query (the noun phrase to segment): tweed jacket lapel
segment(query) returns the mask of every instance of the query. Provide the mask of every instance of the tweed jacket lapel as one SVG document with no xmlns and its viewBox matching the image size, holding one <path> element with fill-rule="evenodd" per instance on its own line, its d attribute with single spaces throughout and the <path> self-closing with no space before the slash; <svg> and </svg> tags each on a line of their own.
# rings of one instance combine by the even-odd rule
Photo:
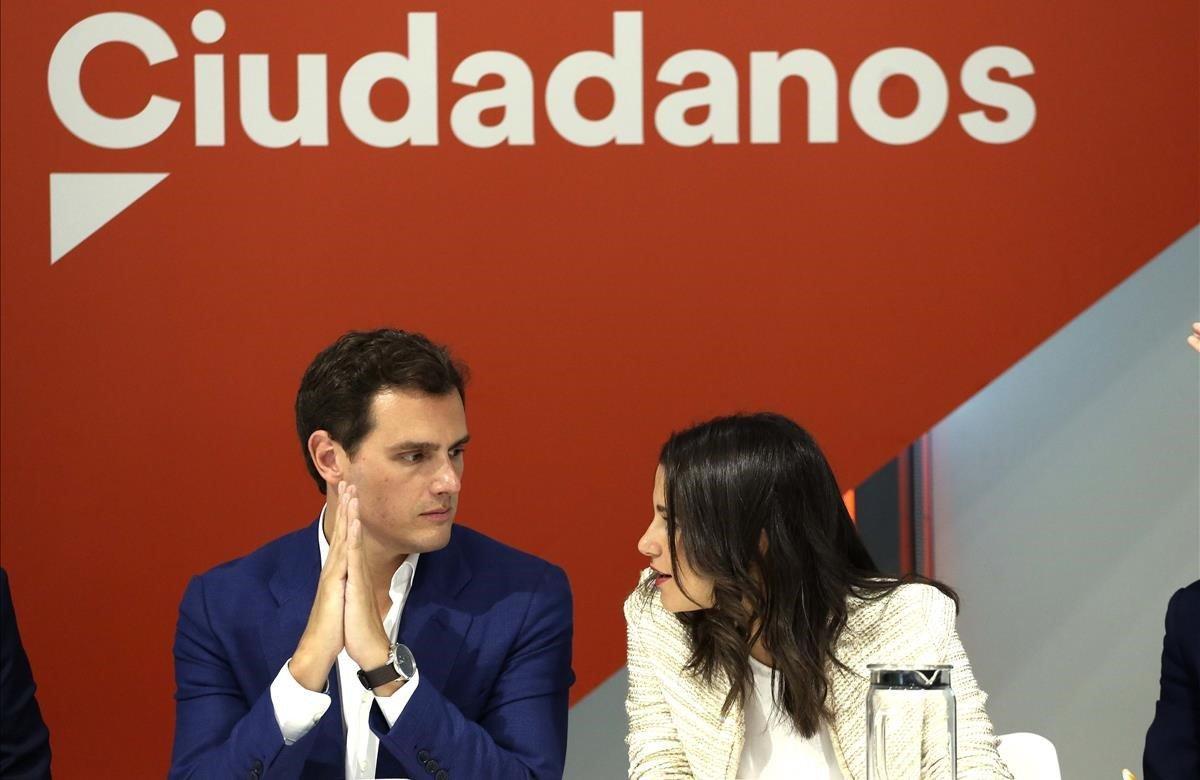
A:
<svg viewBox="0 0 1200 780">
<path fill-rule="evenodd" d="M 724 717 L 720 712 L 730 685 L 724 675 L 718 674 L 709 686 L 682 668 L 691 654 L 687 631 L 677 617 L 662 607 L 655 593 L 643 611 L 645 639 L 652 652 L 662 695 L 669 709 L 679 743 L 687 759 L 693 777 L 734 780 L 738 767 L 744 735 L 744 720 L 741 708 L 734 705 Z"/>
<path fill-rule="evenodd" d="M 830 736 L 841 771 L 846 780 L 865 780 L 865 707 L 869 684 L 869 678 L 865 676 L 866 662 L 861 653 L 850 651 L 841 659 L 850 669 L 844 669 L 833 662 L 826 665 L 826 678 L 829 682 L 828 694 L 833 721 L 829 725 Z M 849 648 L 848 643 L 842 643 L 843 647 Z"/>
<path fill-rule="evenodd" d="M 736 704 L 723 718 L 720 713 L 730 683 L 719 673 L 710 686 L 689 675 L 681 669 L 690 652 L 686 630 L 677 618 L 665 610 L 655 597 L 650 612 L 657 658 L 665 681 L 673 678 L 684 681 L 680 686 L 663 685 L 663 694 L 670 707 L 681 744 L 696 778 L 735 778 L 744 744 L 744 712 Z M 846 780 L 865 780 L 866 742 L 865 704 L 869 688 L 868 663 L 916 663 L 926 659 L 919 658 L 887 628 L 890 598 L 877 601 L 852 600 L 846 627 L 836 649 L 847 669 L 831 662 L 827 667 L 832 722 L 828 726 L 839 767 Z M 914 756 L 904 756 L 905 763 L 915 760 L 920 765 L 918 742 L 911 746 Z"/>
<path fill-rule="evenodd" d="M 865 780 L 866 746 L 866 701 L 869 689 L 868 663 L 916 665 L 946 663 L 955 666 L 959 771 L 978 777 L 1012 778 L 998 754 L 992 726 L 983 708 L 987 696 L 978 687 L 954 628 L 955 604 L 930 585 L 903 585 L 880 599 L 850 599 L 846 626 L 835 650 L 844 667 L 831 663 L 826 670 L 832 722 L 828 726 L 839 767 L 846 780 Z M 626 619 L 636 625 L 639 679 L 631 679 L 631 702 L 640 708 L 653 707 L 655 698 L 667 705 L 671 723 L 649 736 L 631 736 L 631 753 L 650 754 L 672 763 L 673 776 L 690 776 L 702 780 L 735 778 L 744 741 L 744 715 L 738 707 L 722 719 L 720 712 L 729 684 L 721 677 L 708 686 L 681 670 L 690 652 L 685 629 L 678 619 L 662 607 L 656 593 L 648 600 L 637 590 L 626 603 Z M 899 712 L 888 730 L 887 763 L 904 773 L 948 779 L 944 727 L 935 726 L 921 696 L 911 700 L 912 712 Z"/>
<path fill-rule="evenodd" d="M 695 771 L 695 778 L 708 777 L 735 780 L 740 761 L 745 732 L 744 713 L 741 707 L 733 704 L 727 714 L 721 716 L 721 710 L 730 685 L 724 675 L 716 674 L 712 686 L 696 681 L 693 698 L 690 704 L 708 722 L 715 722 L 718 726 L 699 741 L 705 748 L 703 752 L 689 749 L 685 744 L 685 750 Z M 673 703 L 673 709 L 677 712 L 689 706 L 687 700 Z M 692 746 L 696 745 L 698 741 L 692 740 Z"/>
<path fill-rule="evenodd" d="M 938 659 L 930 653 L 933 645 L 928 641 L 921 641 L 920 630 L 902 620 L 906 604 L 895 600 L 900 590 L 879 599 L 850 599 L 847 623 L 837 647 L 840 660 L 848 669 L 831 663 L 827 668 L 833 718 L 831 730 L 842 771 L 847 780 L 866 780 L 866 701 L 871 686 L 867 665 L 877 663 L 900 664 L 936 663 Z M 921 725 L 923 718 L 919 712 L 908 720 L 914 732 L 888 742 L 888 766 L 921 767 L 922 736 Z M 927 594 L 931 588 L 919 588 L 908 593 Z"/>
</svg>

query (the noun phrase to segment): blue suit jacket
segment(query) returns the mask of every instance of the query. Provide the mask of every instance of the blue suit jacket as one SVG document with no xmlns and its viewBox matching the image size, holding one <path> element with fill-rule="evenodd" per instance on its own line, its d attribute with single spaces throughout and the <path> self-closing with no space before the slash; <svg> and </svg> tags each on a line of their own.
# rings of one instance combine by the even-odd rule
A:
<svg viewBox="0 0 1200 780">
<path fill-rule="evenodd" d="M 376 706 L 370 725 L 380 737 L 378 776 L 474 778 L 561 778 L 565 756 L 573 622 L 569 585 L 562 569 L 458 525 L 443 550 L 423 554 L 398 628 L 398 639 L 412 650 L 421 676 L 417 689 L 390 731 Z M 345 741 L 336 670 L 329 677 L 332 706 L 304 738 L 286 747 L 273 712 L 269 686 L 294 650 L 307 623 L 320 569 L 316 523 L 191 580 L 182 599 L 174 649 L 177 690 L 176 725 L 171 777 L 323 778 L 344 776 Z"/>
<path fill-rule="evenodd" d="M 9 780 L 39 780 L 50 777 L 51 755 L 48 730 L 42 718 L 35 694 L 36 689 L 29 662 L 21 642 L 6 571 L 0 567 L 0 777 Z"/>
<path fill-rule="evenodd" d="M 1145 780 L 1200 779 L 1200 580 L 1175 593 L 1168 606 L 1162 659 L 1161 690 L 1154 720 L 1147 733 L 1143 762 Z"/>
</svg>

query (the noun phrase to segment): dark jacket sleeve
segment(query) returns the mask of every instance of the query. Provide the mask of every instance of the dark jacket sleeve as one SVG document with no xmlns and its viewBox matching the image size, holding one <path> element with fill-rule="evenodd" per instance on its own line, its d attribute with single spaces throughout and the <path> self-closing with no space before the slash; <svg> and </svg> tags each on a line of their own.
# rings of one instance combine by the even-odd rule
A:
<svg viewBox="0 0 1200 780">
<path fill-rule="evenodd" d="M 564 571 L 550 566 L 532 597 L 518 638 L 508 655 L 501 675 L 489 695 L 486 710 L 477 722 L 470 721 L 432 685 L 421 684 L 390 731 L 376 707 L 372 714 L 372 728 L 381 738 L 381 752 L 386 749 L 409 777 L 516 779 L 563 777 L 567 732 L 568 690 L 573 681 L 571 658 L 573 624 L 571 594 Z"/>
<path fill-rule="evenodd" d="M 305 757 L 311 747 L 314 730 L 293 745 L 286 747 L 276 719 L 269 688 L 250 701 L 238 684 L 232 665 L 238 661 L 228 656 L 212 627 L 208 616 L 203 577 L 196 577 L 189 583 L 181 604 L 174 646 L 176 686 L 176 727 L 170 778 L 247 778 L 254 780 L 265 775 L 281 777 L 298 776 Z"/>
<path fill-rule="evenodd" d="M 18 779 L 49 778 L 51 756 L 48 730 L 42 718 L 35 696 L 36 689 L 29 662 L 21 643 L 6 571 L 0 568 L 0 727 L 0 777 Z"/>
<path fill-rule="evenodd" d="M 1161 687 L 1154 720 L 1147 733 L 1143 762 L 1145 780 L 1194 779 L 1200 777 L 1200 582 L 1196 582 L 1173 595 L 1168 607 L 1162 657 Z"/>
</svg>

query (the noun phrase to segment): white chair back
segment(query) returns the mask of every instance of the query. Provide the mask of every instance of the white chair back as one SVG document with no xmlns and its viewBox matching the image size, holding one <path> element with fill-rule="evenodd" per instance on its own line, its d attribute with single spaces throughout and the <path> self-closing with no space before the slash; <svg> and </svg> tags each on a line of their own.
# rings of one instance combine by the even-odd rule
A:
<svg viewBox="0 0 1200 780">
<path fill-rule="evenodd" d="M 1016 780 L 1061 780 L 1061 776 L 1056 749 L 1048 739 L 1032 733 L 1014 733 L 999 736 L 998 752 Z"/>
</svg>

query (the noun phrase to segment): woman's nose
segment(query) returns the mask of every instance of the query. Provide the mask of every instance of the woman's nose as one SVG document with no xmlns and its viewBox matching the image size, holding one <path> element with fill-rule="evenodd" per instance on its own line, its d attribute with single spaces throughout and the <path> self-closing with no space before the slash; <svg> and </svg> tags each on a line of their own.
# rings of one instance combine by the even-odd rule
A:
<svg viewBox="0 0 1200 780">
<path fill-rule="evenodd" d="M 650 558 L 656 558 L 662 554 L 662 546 L 654 533 L 653 526 L 650 526 L 638 541 L 637 548 L 641 554 Z"/>
</svg>

